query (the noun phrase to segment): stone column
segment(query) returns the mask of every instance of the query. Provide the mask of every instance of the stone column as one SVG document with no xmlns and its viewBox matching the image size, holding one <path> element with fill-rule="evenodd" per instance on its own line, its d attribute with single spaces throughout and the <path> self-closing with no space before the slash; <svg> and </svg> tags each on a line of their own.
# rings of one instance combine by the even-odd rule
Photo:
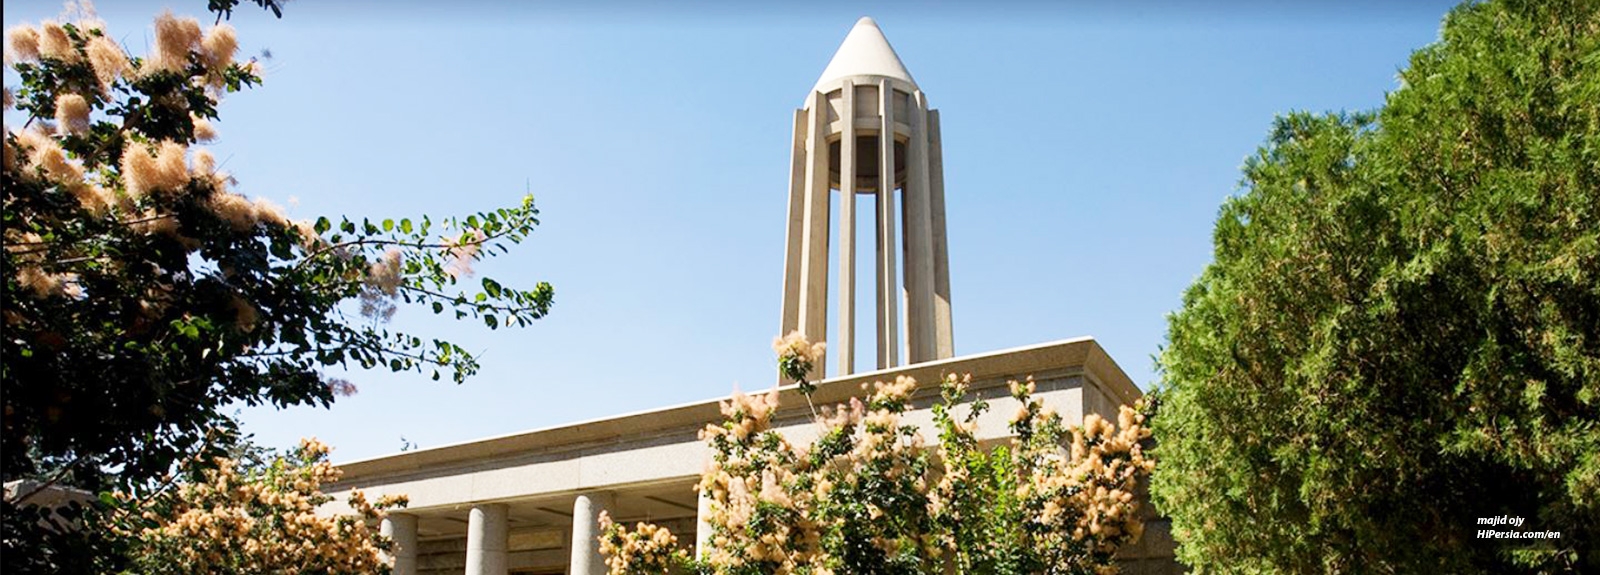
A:
<svg viewBox="0 0 1600 575">
<path fill-rule="evenodd" d="M 840 146 L 840 240 L 839 264 L 840 276 L 838 292 L 839 304 L 839 320 L 835 349 L 839 362 L 838 376 L 845 376 L 854 373 L 855 350 L 856 246 L 856 165 L 855 99 L 853 82 L 847 79 L 843 83 L 840 115 L 843 119 Z"/>
<path fill-rule="evenodd" d="M 469 517 L 466 562 L 466 575 L 507 575 L 508 526 L 506 505 L 489 503 L 472 506 Z"/>
<path fill-rule="evenodd" d="M 598 522 L 600 513 L 611 508 L 614 503 L 614 496 L 608 493 L 588 493 L 579 495 L 574 502 L 572 532 L 571 553 L 569 575 L 606 575 L 608 570 L 600 553 L 598 539 L 601 534 Z"/>
<path fill-rule="evenodd" d="M 710 522 L 711 499 L 703 493 L 697 493 L 697 502 L 696 531 L 695 551 L 696 557 L 704 557 L 709 551 L 712 534 L 712 530 Z"/>
<path fill-rule="evenodd" d="M 907 112 L 910 130 L 908 141 L 906 164 L 907 176 L 903 191 L 904 242 L 906 259 L 904 263 L 905 273 L 907 364 L 916 364 L 936 359 L 936 341 L 934 309 L 934 246 L 928 182 L 928 145 L 925 123 L 926 104 L 922 91 L 913 92 Z"/>
<path fill-rule="evenodd" d="M 806 144 L 808 152 L 805 176 L 805 191 L 804 202 L 805 224 L 802 230 L 801 246 L 802 262 L 799 298 L 800 330 L 812 343 L 826 342 L 830 211 L 829 150 L 827 141 L 828 123 L 828 98 L 822 92 L 813 92 L 810 98 L 810 120 Z M 808 377 L 813 381 L 825 378 L 825 359 L 819 358 Z"/>
<path fill-rule="evenodd" d="M 880 122 L 879 133 L 879 183 L 877 187 L 877 269 L 878 369 L 884 369 L 899 366 L 899 317 L 897 309 L 900 296 L 897 278 L 898 274 L 895 226 L 896 216 L 894 194 L 896 174 L 894 145 L 893 86 L 887 78 L 878 84 Z"/>
<path fill-rule="evenodd" d="M 941 359 L 954 357 L 948 249 L 947 245 L 945 199 L 941 141 L 938 110 L 927 110 L 929 193 L 933 241 L 934 289 L 934 309 L 936 340 L 936 358 Z"/>
<path fill-rule="evenodd" d="M 380 523 L 380 533 L 394 541 L 394 547 L 386 556 L 392 562 L 392 575 L 417 575 L 417 516 L 403 513 L 389 513 Z"/>
<path fill-rule="evenodd" d="M 784 293 L 782 307 L 781 336 L 800 329 L 800 304 L 802 257 L 802 236 L 805 224 L 805 203 L 806 139 L 808 132 L 809 112 L 802 109 L 795 111 L 792 156 L 792 169 L 789 191 L 788 221 L 785 258 Z"/>
</svg>

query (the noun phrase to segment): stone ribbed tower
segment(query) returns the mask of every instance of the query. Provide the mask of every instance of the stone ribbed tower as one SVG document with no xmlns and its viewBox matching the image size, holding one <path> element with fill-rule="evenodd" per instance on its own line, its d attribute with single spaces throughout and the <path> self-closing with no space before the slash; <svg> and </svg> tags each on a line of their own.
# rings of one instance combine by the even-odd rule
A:
<svg viewBox="0 0 1600 575">
<path fill-rule="evenodd" d="M 825 363 L 836 362 L 835 376 L 854 372 L 856 310 L 857 200 L 862 194 L 874 198 L 871 218 L 875 251 L 877 367 L 881 369 L 954 356 L 953 344 L 939 118 L 874 21 L 864 17 L 854 26 L 795 116 L 782 319 L 782 333 L 799 330 L 812 341 L 828 341 L 830 358 L 814 367 L 813 379 L 825 376 Z M 838 332 L 833 339 L 827 335 L 831 202 L 838 191 Z"/>
</svg>

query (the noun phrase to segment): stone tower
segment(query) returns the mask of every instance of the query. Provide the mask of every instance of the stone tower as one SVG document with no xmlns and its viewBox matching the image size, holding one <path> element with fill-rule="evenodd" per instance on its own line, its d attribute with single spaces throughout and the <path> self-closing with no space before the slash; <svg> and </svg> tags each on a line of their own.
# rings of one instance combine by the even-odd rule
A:
<svg viewBox="0 0 1600 575">
<path fill-rule="evenodd" d="M 877 368 L 882 369 L 954 356 L 939 119 L 875 22 L 865 16 L 856 23 L 795 116 L 781 333 L 798 330 L 813 342 L 826 341 L 839 376 L 854 372 L 856 308 L 857 199 L 861 196 L 871 197 L 875 252 Z M 834 192 L 838 192 L 838 334 L 828 339 L 830 220 Z M 826 359 L 814 367 L 813 379 L 824 378 Z"/>
</svg>

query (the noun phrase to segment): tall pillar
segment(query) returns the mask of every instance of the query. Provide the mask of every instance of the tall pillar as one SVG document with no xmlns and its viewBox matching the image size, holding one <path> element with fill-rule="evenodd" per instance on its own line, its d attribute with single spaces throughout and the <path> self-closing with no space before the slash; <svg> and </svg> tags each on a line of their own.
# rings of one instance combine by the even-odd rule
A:
<svg viewBox="0 0 1600 575">
<path fill-rule="evenodd" d="M 795 111 L 792 156 L 795 160 L 792 164 L 789 188 L 788 223 L 786 239 L 784 290 L 780 336 L 800 329 L 800 305 L 802 257 L 802 237 L 805 224 L 805 167 L 799 159 L 804 158 L 807 152 L 805 144 L 808 125 L 809 113 L 804 109 Z"/>
<path fill-rule="evenodd" d="M 615 497 L 608 493 L 588 493 L 578 495 L 574 502 L 569 575 L 606 575 L 608 571 L 599 549 L 599 538 L 601 534 L 598 521 L 600 513 L 613 507 Z"/>
<path fill-rule="evenodd" d="M 941 359 L 954 357 L 949 265 L 942 154 L 942 144 L 938 111 L 929 109 L 927 113 L 929 193 L 933 243 L 934 287 L 934 312 L 936 357 Z"/>
<path fill-rule="evenodd" d="M 890 80 L 884 79 L 878 85 L 879 107 L 879 181 L 877 185 L 877 250 L 878 368 L 883 369 L 900 365 L 899 357 L 898 272 L 896 260 L 895 207 L 894 192 L 896 179 L 894 141 L 894 90 Z"/>
<path fill-rule="evenodd" d="M 476 505 L 471 508 L 468 527 L 466 570 L 466 575 L 507 575 L 508 526 L 507 505 L 490 503 Z"/>
<path fill-rule="evenodd" d="M 801 237 L 802 264 L 800 279 L 800 331 L 813 343 L 825 342 L 827 338 L 828 256 L 829 250 L 830 190 L 827 141 L 828 115 L 822 108 L 828 106 L 826 96 L 814 91 L 810 99 L 812 103 L 806 143 L 808 161 L 806 165 L 804 206 L 805 222 Z M 814 363 L 810 379 L 822 379 L 825 374 L 825 359 Z"/>
<path fill-rule="evenodd" d="M 854 93 L 854 83 L 846 79 L 843 84 L 842 93 L 851 95 L 841 98 L 840 111 L 842 122 L 840 145 L 840 242 L 840 275 L 838 293 L 840 310 L 835 352 L 839 360 L 838 376 L 851 375 L 854 371 L 855 349 L 856 341 L 854 335 L 855 328 L 856 218 L 855 152 L 856 144 Z"/>
<path fill-rule="evenodd" d="M 908 141 L 906 166 L 907 174 L 902 196 L 904 203 L 905 284 L 907 353 L 908 363 L 920 363 L 935 359 L 934 296 L 934 253 L 928 180 L 928 146 L 925 122 L 925 100 L 922 92 L 918 90 L 911 94 L 910 105 L 906 113 L 910 130 Z"/>
<path fill-rule="evenodd" d="M 380 533 L 394 542 L 394 546 L 386 555 L 388 560 L 392 562 L 392 575 L 417 575 L 417 516 L 409 514 L 392 512 L 387 514 L 380 524 Z"/>
</svg>

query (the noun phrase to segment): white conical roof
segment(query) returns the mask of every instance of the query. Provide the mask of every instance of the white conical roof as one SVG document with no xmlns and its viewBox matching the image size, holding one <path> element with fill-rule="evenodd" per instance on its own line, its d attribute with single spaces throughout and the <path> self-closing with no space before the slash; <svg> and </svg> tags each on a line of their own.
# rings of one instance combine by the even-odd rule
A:
<svg viewBox="0 0 1600 575">
<path fill-rule="evenodd" d="M 915 82 L 873 19 L 869 17 L 862 17 L 851 30 L 820 77 L 814 90 L 819 90 L 825 84 L 848 76 L 867 75 L 882 76 L 902 80 L 915 87 Z"/>
</svg>

